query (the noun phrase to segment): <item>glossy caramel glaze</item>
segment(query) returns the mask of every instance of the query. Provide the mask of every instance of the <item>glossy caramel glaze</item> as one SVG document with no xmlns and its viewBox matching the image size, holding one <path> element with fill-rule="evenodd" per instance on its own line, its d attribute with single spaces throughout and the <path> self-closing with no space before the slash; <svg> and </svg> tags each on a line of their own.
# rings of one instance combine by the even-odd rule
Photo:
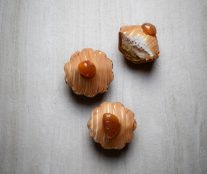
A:
<svg viewBox="0 0 207 174">
<path fill-rule="evenodd" d="M 154 36 L 156 36 L 156 28 L 153 24 L 147 23 L 143 23 L 145 24 L 141 24 L 143 25 L 141 26 L 144 32 L 149 35 Z"/>
<path fill-rule="evenodd" d="M 80 62 L 78 66 L 78 70 L 81 75 L 86 78 L 93 78 L 95 76 L 96 72 L 96 68 L 94 64 L 90 61 L 89 60 L 85 60 L 85 61 Z"/>
<path fill-rule="evenodd" d="M 131 110 L 127 109 L 124 105 L 118 102 L 113 103 L 109 102 L 105 102 L 100 105 L 100 106 L 93 109 L 92 114 L 88 122 L 88 127 L 90 132 L 90 136 L 93 137 L 94 141 L 100 144 L 103 148 L 108 149 L 120 149 L 124 148 L 125 145 L 131 141 L 133 137 L 133 133 L 136 128 L 137 124 L 135 118 L 134 119 L 134 114 Z M 118 134 L 112 139 L 108 139 L 106 136 L 103 126 L 103 116 L 105 113 L 109 113 L 115 115 L 119 121 L 120 125 L 120 130 Z"/>
<path fill-rule="evenodd" d="M 106 54 L 101 51 L 97 50 L 94 50 L 90 48 L 86 48 L 81 51 L 78 51 L 73 54 L 70 59 L 65 65 L 64 67 L 65 75 L 65 79 L 66 83 L 70 86 L 75 94 L 80 95 L 84 95 L 88 97 L 93 97 L 99 93 L 103 93 L 107 91 L 108 85 L 112 82 L 114 75 L 113 77 L 112 66 L 113 68 L 112 61 L 108 58 L 107 58 Z M 84 61 L 89 61 L 93 63 L 96 68 L 96 73 L 93 78 L 84 78 L 80 73 L 78 69 L 79 64 Z"/>
<path fill-rule="evenodd" d="M 105 113 L 103 116 L 103 129 L 106 136 L 106 138 L 111 139 L 115 138 L 119 133 L 120 131 L 120 126 L 119 119 L 117 118 L 118 117 L 110 113 Z"/>
</svg>

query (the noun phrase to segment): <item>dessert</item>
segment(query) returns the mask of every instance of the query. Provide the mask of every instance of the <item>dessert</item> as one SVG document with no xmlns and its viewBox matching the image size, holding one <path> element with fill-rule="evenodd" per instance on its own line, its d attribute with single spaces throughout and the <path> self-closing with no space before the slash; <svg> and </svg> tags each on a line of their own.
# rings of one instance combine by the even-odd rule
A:
<svg viewBox="0 0 207 174">
<path fill-rule="evenodd" d="M 88 122 L 88 128 L 90 132 L 90 136 L 93 138 L 96 143 L 100 143 L 101 146 L 105 149 L 120 149 L 124 148 L 125 145 L 131 141 L 133 137 L 133 133 L 136 128 L 137 124 L 132 111 L 128 109 L 122 104 L 118 102 L 113 103 L 109 102 L 105 102 L 100 105 L 100 106 L 93 109 L 92 114 Z"/>
<path fill-rule="evenodd" d="M 149 23 L 145 23 L 141 25 L 137 25 L 125 26 L 121 27 L 119 33 L 119 48 L 120 52 L 124 55 L 125 58 L 133 63 L 138 64 L 144 63 L 151 62 L 157 59 L 159 55 L 159 48 L 157 39 L 156 34 L 156 27 L 153 25 Z"/>
<path fill-rule="evenodd" d="M 108 58 L 104 52 L 98 50 L 94 50 L 90 48 L 86 48 L 81 51 L 78 51 L 73 54 L 70 59 L 65 65 L 64 67 L 65 75 L 65 81 L 72 89 L 75 94 L 80 95 L 84 95 L 88 97 L 93 97 L 99 93 L 103 93 L 107 91 L 108 85 L 112 82 L 113 78 L 112 66 L 112 61 Z"/>
</svg>

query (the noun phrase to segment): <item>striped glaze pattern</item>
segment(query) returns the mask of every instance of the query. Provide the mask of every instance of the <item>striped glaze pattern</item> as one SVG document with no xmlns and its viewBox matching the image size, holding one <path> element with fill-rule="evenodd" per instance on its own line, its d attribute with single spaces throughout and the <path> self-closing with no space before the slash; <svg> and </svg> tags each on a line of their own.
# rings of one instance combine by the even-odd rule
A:
<svg viewBox="0 0 207 174">
<path fill-rule="evenodd" d="M 73 92 L 77 94 L 78 95 L 84 95 L 88 97 L 93 97 L 99 93 L 103 93 L 107 91 L 108 86 L 112 81 L 114 77 L 112 70 L 113 66 L 112 61 L 108 58 L 104 52 L 98 50 L 94 50 L 90 48 L 86 48 L 81 51 L 78 51 L 73 54 L 70 59 L 65 65 L 64 67 L 65 75 L 65 80 L 68 85 L 72 88 Z M 78 71 L 78 66 L 80 62 L 85 61 L 85 60 L 89 60 L 89 61 L 93 62 L 96 67 L 96 74 L 93 78 L 89 79 L 82 77 Z"/>
<path fill-rule="evenodd" d="M 100 144 L 103 148 L 108 149 L 122 149 L 125 145 L 131 141 L 133 137 L 133 133 L 137 126 L 136 120 L 135 119 L 134 114 L 131 110 L 127 109 L 124 105 L 118 102 L 113 103 L 109 102 L 105 102 L 100 105 L 100 106 L 93 109 L 92 114 L 88 122 L 88 127 L 90 132 L 90 136 L 93 137 L 94 141 Z M 121 127 L 120 131 L 118 135 L 118 136 L 111 140 L 108 140 L 105 135 L 103 129 L 103 117 L 104 113 L 110 113 L 116 116 L 119 120 Z"/>
</svg>

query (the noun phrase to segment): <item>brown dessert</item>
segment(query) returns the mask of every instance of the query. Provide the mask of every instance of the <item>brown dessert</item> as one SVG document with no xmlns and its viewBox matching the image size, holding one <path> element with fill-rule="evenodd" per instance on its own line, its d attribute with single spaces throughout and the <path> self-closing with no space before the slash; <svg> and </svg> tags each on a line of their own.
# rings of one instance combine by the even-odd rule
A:
<svg viewBox="0 0 207 174">
<path fill-rule="evenodd" d="M 99 93 L 103 93 L 107 91 L 108 85 L 112 82 L 114 75 L 113 77 L 112 66 L 112 61 L 108 58 L 107 58 L 106 54 L 101 51 L 97 50 L 94 50 L 90 48 L 86 48 L 81 51 L 78 51 L 74 53 L 64 67 L 65 75 L 65 79 L 66 83 L 70 86 L 75 94 L 80 95 L 84 95 L 88 97 L 93 97 Z"/>
<path fill-rule="evenodd" d="M 145 23 L 142 25 L 138 25 L 124 26 L 120 28 L 119 35 L 119 49 L 126 59 L 136 64 L 151 62 L 157 59 L 159 55 L 159 48 L 156 33 L 157 32 L 155 26 L 149 23 Z"/>
<path fill-rule="evenodd" d="M 94 141 L 100 144 L 103 148 L 108 149 L 120 149 L 124 148 L 125 145 L 131 141 L 133 137 L 133 133 L 136 128 L 137 124 L 132 111 L 128 109 L 122 104 L 118 102 L 114 103 L 109 102 L 105 102 L 100 105 L 100 106 L 93 109 L 92 114 L 88 122 L 88 127 L 90 131 L 90 136 L 93 137 Z"/>
</svg>

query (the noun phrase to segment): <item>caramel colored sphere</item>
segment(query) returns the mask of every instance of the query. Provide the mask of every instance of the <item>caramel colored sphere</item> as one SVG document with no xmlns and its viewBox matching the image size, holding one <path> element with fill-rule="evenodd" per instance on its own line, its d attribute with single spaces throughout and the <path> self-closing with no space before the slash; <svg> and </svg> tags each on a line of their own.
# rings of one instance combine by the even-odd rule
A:
<svg viewBox="0 0 207 174">
<path fill-rule="evenodd" d="M 78 66 L 78 70 L 81 75 L 86 78 L 93 78 L 95 76 L 96 72 L 96 68 L 95 66 L 91 61 L 88 60 L 80 62 Z"/>
<path fill-rule="evenodd" d="M 103 129 L 106 136 L 106 138 L 111 139 L 115 138 L 119 133 L 120 131 L 121 126 L 119 121 L 117 117 L 114 115 L 109 113 L 105 113 L 103 116 Z"/>
<path fill-rule="evenodd" d="M 145 33 L 149 35 L 154 36 L 156 35 L 156 27 L 152 24 L 148 23 L 144 23 L 143 25 L 142 23 L 142 28 Z"/>
</svg>

